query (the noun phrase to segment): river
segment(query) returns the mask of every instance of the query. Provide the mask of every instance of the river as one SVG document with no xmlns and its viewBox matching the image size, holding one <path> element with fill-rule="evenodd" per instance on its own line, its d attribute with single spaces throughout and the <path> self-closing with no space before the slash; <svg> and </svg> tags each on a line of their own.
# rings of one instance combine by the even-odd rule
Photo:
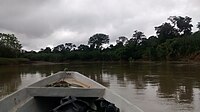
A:
<svg viewBox="0 0 200 112">
<path fill-rule="evenodd" d="M 158 63 L 75 63 L 56 65 L 32 65 L 10 66 L 0 66 L 0 99 L 13 92 L 19 89 L 27 86 L 45 77 L 53 74 L 66 68 L 71 71 L 77 71 L 91 78 L 114 91 L 134 104 L 139 107 L 146 112 L 200 112 L 200 64 L 169 63 L 162 63 L 156 62 Z"/>
</svg>

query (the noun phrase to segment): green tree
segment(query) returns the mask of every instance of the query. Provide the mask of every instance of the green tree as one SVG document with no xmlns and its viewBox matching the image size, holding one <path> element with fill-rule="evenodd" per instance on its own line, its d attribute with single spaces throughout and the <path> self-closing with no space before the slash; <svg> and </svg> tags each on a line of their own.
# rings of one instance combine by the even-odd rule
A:
<svg viewBox="0 0 200 112">
<path fill-rule="evenodd" d="M 191 32 L 192 30 L 193 25 L 191 24 L 192 18 L 188 17 L 189 16 L 184 17 L 178 16 L 171 16 L 167 19 L 171 21 L 175 28 L 176 27 L 177 27 L 179 32 L 179 34 L 184 35 L 190 35 L 193 33 Z"/>
<path fill-rule="evenodd" d="M 59 45 L 53 48 L 53 52 L 55 53 L 59 53 L 60 52 L 65 51 L 65 46 L 62 44 Z"/>
<path fill-rule="evenodd" d="M 143 32 L 135 30 L 132 37 L 133 37 L 133 39 L 137 42 L 135 43 L 140 44 L 142 41 L 144 37 L 145 39 L 145 36 Z"/>
<path fill-rule="evenodd" d="M 76 45 L 72 43 L 65 43 L 65 50 L 68 51 L 74 50 L 76 47 Z"/>
<path fill-rule="evenodd" d="M 41 49 L 40 53 L 41 52 L 46 53 L 51 53 L 51 48 L 49 47 L 44 48 L 46 49 Z"/>
<path fill-rule="evenodd" d="M 89 50 L 89 46 L 81 44 L 81 45 L 78 46 L 78 50 L 81 51 L 88 51 Z"/>
<path fill-rule="evenodd" d="M 161 25 L 157 27 L 155 27 L 156 33 L 160 42 L 161 43 L 165 42 L 167 39 L 171 39 L 179 36 L 178 30 L 175 28 L 169 23 L 165 23 L 167 22 L 164 23 Z"/>
<path fill-rule="evenodd" d="M 127 60 L 131 60 L 129 61 L 140 59 L 142 56 L 142 43 L 144 39 L 145 41 L 145 36 L 143 32 L 135 30 L 133 36 L 133 38 L 129 39 L 126 44 L 125 49 L 125 51 L 123 51 L 123 54 L 127 55 L 125 56 Z"/>
<path fill-rule="evenodd" d="M 14 34 L 10 34 L 0 33 L 0 56 L 7 57 L 18 57 L 20 53 L 20 51 L 22 47 L 22 46 L 15 35 Z"/>
<path fill-rule="evenodd" d="M 117 44 L 121 44 L 124 45 L 128 40 L 128 38 L 124 36 L 122 36 L 118 37 L 118 39 L 116 41 Z"/>
<path fill-rule="evenodd" d="M 93 36 L 89 38 L 88 44 L 89 44 L 91 48 L 101 49 L 103 44 L 108 44 L 109 42 L 109 36 L 105 34 L 97 34 L 93 35 Z"/>
<path fill-rule="evenodd" d="M 23 47 L 22 46 L 18 40 L 17 37 L 16 38 L 14 34 L 8 34 L 0 33 L 0 38 L 1 44 L 3 44 L 5 46 L 15 50 L 19 50 Z"/>
<path fill-rule="evenodd" d="M 151 36 L 147 39 L 149 40 L 146 40 L 146 47 L 143 49 L 145 50 L 143 56 L 145 59 L 152 60 L 156 60 L 157 58 L 157 50 L 156 49 L 158 45 L 158 38 L 155 36 Z"/>
</svg>

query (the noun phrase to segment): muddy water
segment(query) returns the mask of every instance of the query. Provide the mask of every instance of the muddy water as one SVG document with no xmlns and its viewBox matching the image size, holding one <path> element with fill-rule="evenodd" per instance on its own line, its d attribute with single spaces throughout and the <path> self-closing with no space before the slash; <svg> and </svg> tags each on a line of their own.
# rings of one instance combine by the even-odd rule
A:
<svg viewBox="0 0 200 112">
<path fill-rule="evenodd" d="M 200 112 L 200 64 L 185 64 L 153 63 L 131 63 L 133 64 L 125 63 L 69 63 L 71 64 L 59 65 L 39 65 L 35 66 L 31 65 L 21 66 L 0 66 L 0 99 L 11 93 L 17 90 L 59 71 L 64 70 L 62 69 L 67 68 L 70 70 L 77 71 L 93 79 L 116 92 L 128 100 L 142 109 L 146 112 Z"/>
</svg>

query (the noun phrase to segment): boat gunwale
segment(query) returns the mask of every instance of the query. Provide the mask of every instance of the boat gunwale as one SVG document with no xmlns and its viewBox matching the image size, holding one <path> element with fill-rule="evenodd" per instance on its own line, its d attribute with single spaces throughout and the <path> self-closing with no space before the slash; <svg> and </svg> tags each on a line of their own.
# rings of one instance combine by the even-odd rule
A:
<svg viewBox="0 0 200 112">
<path fill-rule="evenodd" d="M 51 75 L 43 79 L 28 86 L 29 87 L 45 87 L 46 85 L 54 82 L 57 81 L 70 77 L 71 77 L 77 80 L 83 84 L 88 86 L 88 88 L 105 88 L 103 89 L 107 88 L 105 87 L 91 79 L 77 72 L 73 71 L 62 71 L 58 72 L 53 75 Z M 55 88 L 59 88 L 58 87 L 55 87 Z M 61 88 L 63 87 L 59 87 L 60 88 Z M 49 86 L 48 88 L 50 88 Z M 65 88 L 67 88 L 66 86 Z"/>
<path fill-rule="evenodd" d="M 64 97 L 68 96 L 83 97 L 103 97 L 103 96 L 105 93 L 105 89 L 103 88 L 65 88 L 61 87 L 57 88 L 53 87 L 50 88 L 46 87 L 28 87 L 27 89 L 27 93 L 31 96 L 36 97 L 34 96 L 49 97 Z"/>
</svg>

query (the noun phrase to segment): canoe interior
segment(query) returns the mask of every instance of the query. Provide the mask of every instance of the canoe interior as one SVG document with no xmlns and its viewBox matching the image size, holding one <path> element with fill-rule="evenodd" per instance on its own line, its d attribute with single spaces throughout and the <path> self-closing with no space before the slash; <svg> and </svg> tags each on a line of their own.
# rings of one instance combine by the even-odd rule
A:
<svg viewBox="0 0 200 112">
<path fill-rule="evenodd" d="M 18 109 L 18 112 L 48 112 L 53 109 L 57 107 L 59 104 L 60 106 L 60 100 L 64 97 L 35 97 L 31 99 L 27 102 L 27 103 Z M 77 98 L 85 101 L 89 103 L 89 104 L 93 104 L 91 103 L 93 102 L 98 98 L 96 97 L 92 97 L 88 98 L 82 97 Z"/>
<path fill-rule="evenodd" d="M 29 86 L 30 87 L 44 87 L 48 84 L 52 83 L 59 80 L 67 80 L 68 82 L 72 82 L 77 83 L 85 87 L 86 88 L 105 88 L 105 87 L 94 81 L 88 78 L 77 72 L 59 72 L 55 74 L 48 77 L 43 80 L 37 82 Z"/>
</svg>

